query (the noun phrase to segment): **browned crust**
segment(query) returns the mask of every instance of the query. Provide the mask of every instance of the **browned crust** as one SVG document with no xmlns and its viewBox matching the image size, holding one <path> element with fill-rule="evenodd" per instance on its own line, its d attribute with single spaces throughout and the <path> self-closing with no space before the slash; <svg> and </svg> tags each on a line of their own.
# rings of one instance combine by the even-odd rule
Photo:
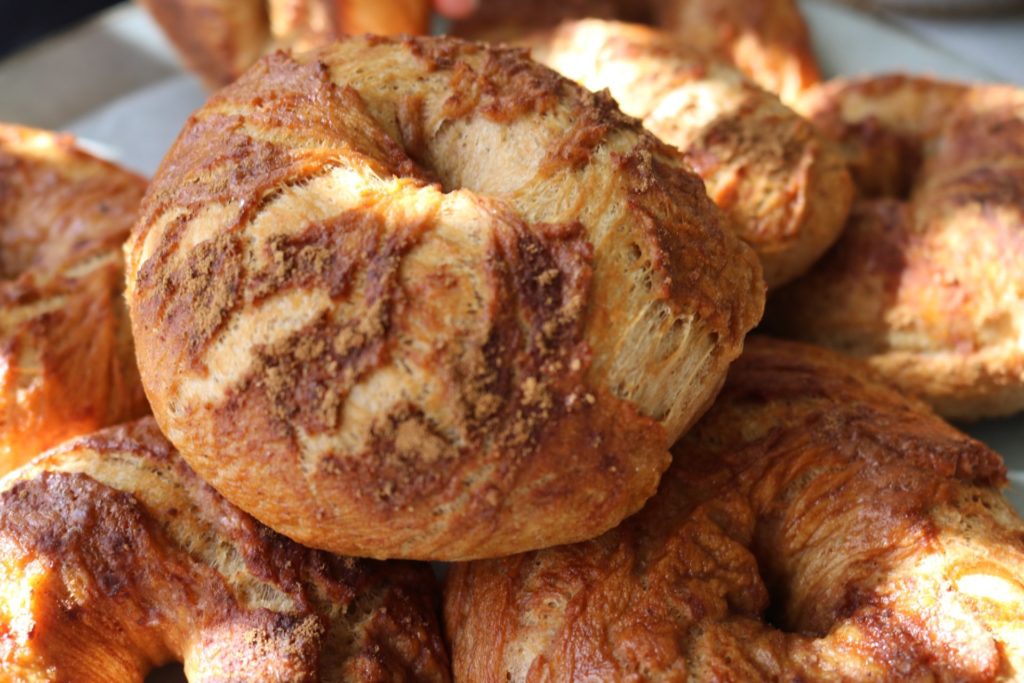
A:
<svg viewBox="0 0 1024 683">
<path fill-rule="evenodd" d="M 278 47 L 285 46 L 300 50 L 321 46 L 346 35 L 374 34 L 388 36 L 426 34 L 429 30 L 431 3 L 427 0 L 268 0 L 267 6 L 273 38 Z"/>
<path fill-rule="evenodd" d="M 436 593 L 429 567 L 343 558 L 304 548 L 270 531 L 227 502 L 197 478 L 149 419 L 68 442 L 0 484 L 0 570 L 8 596 L 20 590 L 24 601 L 8 600 L 0 608 L 0 674 L 14 680 L 141 681 L 151 666 L 182 659 L 190 680 L 381 681 L 388 680 L 449 681 L 447 658 L 435 617 Z"/>
<path fill-rule="evenodd" d="M 0 123 L 0 355 L 0 473 L 4 473 L 66 438 L 148 412 L 137 372 L 123 296 L 123 263 L 120 249 L 135 218 L 146 183 L 143 178 L 77 149 L 71 137 Z"/>
<path fill-rule="evenodd" d="M 618 112 L 609 97 L 592 95 L 514 51 L 443 39 L 362 38 L 302 57 L 270 56 L 194 116 L 157 173 L 132 240 L 129 296 L 141 366 L 157 419 L 197 470 L 233 501 L 284 533 L 314 545 L 363 555 L 447 558 L 491 555 L 592 536 L 636 509 L 651 494 L 668 459 L 665 445 L 701 413 L 759 313 L 764 289 L 753 254 L 724 229 L 714 207 L 679 155 Z M 299 302 L 285 313 L 302 323 L 252 322 L 290 296 Z M 314 190 L 343 176 L 358 194 Z M 240 349 L 224 348 L 227 334 Z"/>
<path fill-rule="evenodd" d="M 771 319 L 773 327 L 784 334 L 827 345 L 864 358 L 908 392 L 921 396 L 948 417 L 969 418 L 1008 414 L 1024 409 L 1024 196 L 1024 91 L 1006 86 L 973 86 L 897 76 L 833 82 L 807 98 L 804 108 L 825 133 L 841 142 L 862 197 L 840 242 L 806 277 L 775 295 Z"/>
<path fill-rule="evenodd" d="M 732 228 L 757 252 L 770 289 L 804 273 L 839 236 L 853 198 L 853 187 L 838 145 L 818 134 L 814 126 L 732 68 L 674 40 L 670 33 L 634 24 L 589 19 L 561 24 L 552 31 L 519 36 L 534 58 L 594 91 L 607 89 L 626 113 L 642 120 L 646 128 L 681 151 L 689 164 L 704 179 L 709 195 L 725 213 Z"/>
<path fill-rule="evenodd" d="M 234 80 L 266 49 L 268 37 L 268 19 L 264 0 L 139 0 L 157 22 L 178 51 L 187 68 L 197 73 L 209 87 L 218 87 Z"/>
<path fill-rule="evenodd" d="M 456 35 L 495 42 L 517 42 L 527 33 L 551 28 L 567 20 L 586 19 L 617 20 L 646 23 L 666 31 L 677 45 L 707 57 L 714 57 L 733 64 L 761 87 L 791 104 L 806 90 L 820 81 L 820 71 L 812 50 L 807 26 L 794 0 L 588 0 L 552 2 L 544 0 L 489 0 L 469 18 L 455 23 L 453 30 Z"/>
<path fill-rule="evenodd" d="M 677 40 L 689 47 L 727 58 L 762 88 L 779 96 L 782 101 L 789 104 L 797 100 L 803 92 L 820 81 L 820 72 L 811 47 L 807 26 L 794 0 L 652 0 L 655 24 L 674 34 Z"/>
<path fill-rule="evenodd" d="M 1005 483 L 1005 468 L 998 455 L 939 420 L 921 403 L 902 398 L 861 365 L 822 349 L 754 337 L 734 367 L 714 407 L 674 449 L 675 461 L 644 511 L 592 542 L 452 567 L 446 592 L 445 615 L 457 681 L 570 681 L 592 676 L 605 680 L 1006 680 L 1019 676 L 1024 656 L 1018 625 L 1024 610 L 1024 524 L 998 491 Z"/>
</svg>

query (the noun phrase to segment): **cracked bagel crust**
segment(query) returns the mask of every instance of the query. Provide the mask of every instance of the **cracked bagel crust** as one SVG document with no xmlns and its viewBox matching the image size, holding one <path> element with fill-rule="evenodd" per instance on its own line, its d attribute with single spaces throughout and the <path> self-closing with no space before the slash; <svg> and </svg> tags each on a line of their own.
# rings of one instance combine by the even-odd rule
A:
<svg viewBox="0 0 1024 683">
<path fill-rule="evenodd" d="M 136 368 L 127 310 L 123 301 L 124 278 L 122 244 L 127 238 L 147 183 L 143 178 L 80 150 L 71 136 L 0 123 L 0 475 L 7 472 L 67 438 L 148 413 L 148 409 Z"/>
<path fill-rule="evenodd" d="M 940 420 L 921 402 L 899 395 L 863 364 L 825 349 L 752 336 L 710 412 L 673 448 L 676 459 L 643 511 L 591 542 L 454 566 L 449 573 L 445 599 L 445 618 L 456 680 L 478 683 L 598 680 L 635 681 L 970 681 L 1021 680 L 1024 666 L 1024 523 L 999 491 L 1007 482 L 1001 457 Z"/>
<path fill-rule="evenodd" d="M 774 293 L 767 322 L 780 334 L 831 347 L 867 360 L 900 388 L 931 403 L 940 415 L 968 420 L 1024 411 L 1024 90 L 1008 86 L 960 84 L 894 75 L 830 82 L 807 96 L 802 108 L 821 131 L 841 143 L 860 194 L 841 239 L 808 274 Z"/>
<path fill-rule="evenodd" d="M 280 53 L 268 57 L 194 115 L 157 172 L 129 247 L 128 295 L 143 379 L 158 422 L 196 471 L 238 506 L 295 540 L 343 554 L 453 560 L 497 555 L 592 537 L 640 507 L 669 463 L 667 447 L 705 410 L 763 307 L 764 285 L 756 258 L 730 231 L 683 159 L 619 112 L 608 96 L 594 95 L 528 59 L 523 52 L 438 37 L 396 40 L 366 37 L 295 57 Z"/>
<path fill-rule="evenodd" d="M 333 683 L 364 681 L 449 681 L 448 660 L 435 615 L 438 597 L 430 567 L 404 562 L 381 562 L 335 556 L 301 547 L 264 527 L 224 499 L 198 478 L 161 434 L 153 419 L 149 419 L 101 431 L 62 444 L 0 482 L 0 679 L 21 682 L 142 683 L 151 667 L 180 660 L 189 682 L 242 681 Z"/>
</svg>

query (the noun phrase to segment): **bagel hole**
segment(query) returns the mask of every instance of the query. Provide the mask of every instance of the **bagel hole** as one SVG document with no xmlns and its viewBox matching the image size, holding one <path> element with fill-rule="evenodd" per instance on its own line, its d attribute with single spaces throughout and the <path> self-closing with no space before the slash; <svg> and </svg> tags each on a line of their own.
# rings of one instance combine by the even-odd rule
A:
<svg viewBox="0 0 1024 683">
<path fill-rule="evenodd" d="M 187 683 L 187 679 L 184 673 L 183 667 L 181 663 L 172 663 L 152 670 L 145 678 L 145 683 Z"/>
</svg>

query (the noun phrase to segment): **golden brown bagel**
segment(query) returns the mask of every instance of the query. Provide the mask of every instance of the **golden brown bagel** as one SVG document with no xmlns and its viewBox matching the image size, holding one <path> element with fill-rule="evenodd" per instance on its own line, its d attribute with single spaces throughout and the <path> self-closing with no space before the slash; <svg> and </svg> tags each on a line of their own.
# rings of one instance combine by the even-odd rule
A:
<svg viewBox="0 0 1024 683">
<path fill-rule="evenodd" d="M 1006 475 L 1000 456 L 937 419 L 924 405 L 895 393 L 859 363 L 822 349 L 752 337 L 713 408 L 674 448 L 675 459 L 657 494 L 641 512 L 592 542 L 453 566 L 445 597 L 445 616 L 457 681 L 708 681 L 1019 680 L 1024 673 L 1024 524 L 999 492 Z"/>
<path fill-rule="evenodd" d="M 786 104 L 796 101 L 803 92 L 820 81 L 820 72 L 811 47 L 807 26 L 794 0 L 651 0 L 654 23 L 673 34 L 679 42 L 693 49 L 725 57 L 763 88 L 778 95 Z"/>
<path fill-rule="evenodd" d="M 136 368 L 128 319 L 123 300 L 123 261 L 121 246 L 129 232 L 147 183 L 142 178 L 83 152 L 75 146 L 72 137 L 0 123 L 0 474 L 5 473 L 46 449 L 70 437 L 148 412 Z"/>
<path fill-rule="evenodd" d="M 842 143 L 863 196 L 839 242 L 808 275 L 774 295 L 771 319 L 775 329 L 784 334 L 830 346 L 866 359 L 900 387 L 929 401 L 940 413 L 953 418 L 974 418 L 1011 413 L 1024 409 L 1024 91 L 1006 86 L 971 86 L 895 76 L 830 83 L 808 101 L 804 108 L 822 130 Z"/>
<path fill-rule="evenodd" d="M 217 87 L 233 81 L 262 54 L 266 47 L 269 34 L 267 12 L 264 0 L 137 0 L 150 12 L 177 50 L 189 70 L 196 72 L 209 88 Z"/>
<path fill-rule="evenodd" d="M 453 35 L 496 43 L 512 43 L 523 40 L 526 35 L 555 28 L 563 22 L 582 19 L 625 20 L 622 0 L 562 0 L 556 3 L 545 0 L 485 0 L 468 16 L 452 23 L 451 28 Z M 634 3 L 641 16 L 636 19 L 649 18 L 649 13 L 645 3 Z"/>
<path fill-rule="evenodd" d="M 193 116 L 153 180 L 129 248 L 128 295 L 143 380 L 159 423 L 197 472 L 231 500 L 276 530 L 309 545 L 358 556 L 446 559 L 491 556 L 594 536 L 642 506 L 668 462 L 667 446 L 705 410 L 761 310 L 764 286 L 754 254 L 722 226 L 722 218 L 680 155 L 619 113 L 609 97 L 592 94 L 514 51 L 442 38 L 392 40 L 368 36 L 301 56 L 271 55 Z"/>
<path fill-rule="evenodd" d="M 278 45 L 286 45 L 302 50 L 324 45 L 342 36 L 369 33 L 379 35 L 422 34 L 428 32 L 431 4 L 429 0 L 267 0 L 272 35 Z"/>
<path fill-rule="evenodd" d="M 188 69 L 197 73 L 208 87 L 215 88 L 233 81 L 260 56 L 270 48 L 285 47 L 303 50 L 326 44 L 344 35 L 368 33 L 387 35 L 426 33 L 429 28 L 430 0 L 138 0 L 152 15 L 175 47 Z"/>
<path fill-rule="evenodd" d="M 181 660 L 190 683 L 221 681 L 449 681 L 447 657 L 435 618 L 436 596 L 430 568 L 406 563 L 385 563 L 333 556 L 302 547 L 270 531 L 220 497 L 188 468 L 150 419 L 68 441 L 0 482 L 0 680 L 21 682 L 141 683 L 150 669 L 168 661 Z"/>
<path fill-rule="evenodd" d="M 535 34 L 526 39 L 532 57 L 593 91 L 608 90 L 626 114 L 641 119 L 647 129 L 666 142 L 679 148 L 690 165 L 704 179 L 709 195 L 725 212 L 732 227 L 757 253 L 770 289 L 806 271 L 838 237 L 849 211 L 853 190 L 843 157 L 832 141 L 823 139 L 812 125 L 732 68 L 685 49 L 666 33 L 638 25 L 592 19 L 561 24 L 555 31 Z"/>
<path fill-rule="evenodd" d="M 592 18 L 648 23 L 665 30 L 682 49 L 708 57 L 716 57 L 733 64 L 762 88 L 779 96 L 786 103 L 792 102 L 805 90 L 820 81 L 819 69 L 811 49 L 808 31 L 800 11 L 793 0 L 569 0 L 561 2 L 546 0 L 486 0 L 473 15 L 454 24 L 455 34 L 495 42 L 518 41 L 526 33 L 551 28 L 566 20 Z"/>
</svg>

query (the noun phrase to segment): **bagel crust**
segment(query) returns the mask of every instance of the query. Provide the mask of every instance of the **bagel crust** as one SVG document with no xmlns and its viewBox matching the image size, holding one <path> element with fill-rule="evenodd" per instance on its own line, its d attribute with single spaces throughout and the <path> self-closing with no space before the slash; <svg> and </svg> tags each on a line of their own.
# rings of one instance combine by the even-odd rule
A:
<svg viewBox="0 0 1024 683">
<path fill-rule="evenodd" d="M 428 0 L 267 0 L 267 7 L 273 39 L 278 46 L 287 46 L 297 50 L 303 50 L 326 44 L 342 36 L 369 33 L 380 35 L 423 34 L 429 31 L 431 4 Z"/>
<path fill-rule="evenodd" d="M 1024 90 L 1006 86 L 974 86 L 898 76 L 886 76 L 859 80 L 831 82 L 808 97 L 802 107 L 823 132 L 841 143 L 861 195 L 840 240 L 807 275 L 774 293 L 769 318 L 773 331 L 863 357 L 901 388 L 930 402 L 941 415 L 968 420 L 1024 411 Z"/>
<path fill-rule="evenodd" d="M 190 683 L 222 681 L 305 681 L 323 683 L 365 681 L 449 681 L 448 661 L 435 616 L 436 590 L 430 568 L 403 562 L 380 562 L 333 556 L 304 548 L 276 534 L 230 504 L 195 476 L 149 418 L 68 441 L 0 482 L 0 679 L 19 682 L 142 683 L 151 667 L 180 660 Z"/>
<path fill-rule="evenodd" d="M 650 0 L 655 24 L 672 33 L 679 42 L 693 49 L 727 58 L 762 88 L 777 95 L 787 104 L 797 101 L 803 93 L 821 80 L 819 68 L 813 52 L 807 26 L 795 0 Z M 633 0 L 621 0 L 628 5 Z"/>
<path fill-rule="evenodd" d="M 779 96 L 787 104 L 797 99 L 805 90 L 820 82 L 819 68 L 811 48 L 809 32 L 795 0 L 559 0 L 487 0 L 470 16 L 453 24 L 455 35 L 497 42 L 519 41 L 525 35 L 538 30 L 551 29 L 568 20 L 597 19 L 645 23 L 665 31 L 676 45 L 707 58 L 716 58 L 732 64 L 765 90 Z"/>
<path fill-rule="evenodd" d="M 730 226 L 755 250 L 761 262 L 767 284 L 771 289 L 807 271 L 837 238 L 848 216 L 854 189 L 837 144 L 821 136 L 812 125 L 732 67 L 685 48 L 668 33 L 632 24 L 591 19 L 564 23 L 553 31 L 532 35 L 526 40 L 533 58 L 593 91 L 608 90 L 626 114 L 641 119 L 645 127 L 665 142 L 677 147 L 706 184 L 709 195 L 726 215 Z"/>
<path fill-rule="evenodd" d="M 78 149 L 70 136 L 0 123 L 0 475 L 7 472 L 67 438 L 149 412 L 136 369 L 128 316 L 123 299 L 124 274 L 121 247 L 128 235 L 146 186 L 145 179 Z"/>
<path fill-rule="evenodd" d="M 264 0 L 139 0 L 163 30 L 180 55 L 187 68 L 199 75 L 208 87 L 218 87 L 234 80 L 260 56 L 267 47 L 269 35 L 267 10 Z"/>
<path fill-rule="evenodd" d="M 1019 680 L 1024 673 L 1024 524 L 998 490 L 1007 481 L 1000 456 L 941 421 L 922 403 L 900 396 L 860 363 L 819 348 L 755 337 L 732 368 L 722 393 L 709 413 L 673 448 L 675 459 L 656 494 L 639 514 L 597 539 L 585 543 L 453 566 L 446 589 L 445 615 L 456 681 L 706 681 Z"/>
<path fill-rule="evenodd" d="M 667 447 L 706 409 L 763 306 L 764 286 L 754 254 L 733 236 L 682 158 L 618 112 L 610 98 L 589 93 L 515 51 L 442 38 L 391 40 L 367 36 L 297 57 L 270 55 L 194 115 L 155 176 L 129 247 L 128 295 L 143 380 L 160 426 L 194 468 L 230 500 L 283 534 L 312 546 L 359 556 L 450 560 L 492 556 L 590 537 L 616 524 L 651 496 L 669 459 Z"/>
</svg>

